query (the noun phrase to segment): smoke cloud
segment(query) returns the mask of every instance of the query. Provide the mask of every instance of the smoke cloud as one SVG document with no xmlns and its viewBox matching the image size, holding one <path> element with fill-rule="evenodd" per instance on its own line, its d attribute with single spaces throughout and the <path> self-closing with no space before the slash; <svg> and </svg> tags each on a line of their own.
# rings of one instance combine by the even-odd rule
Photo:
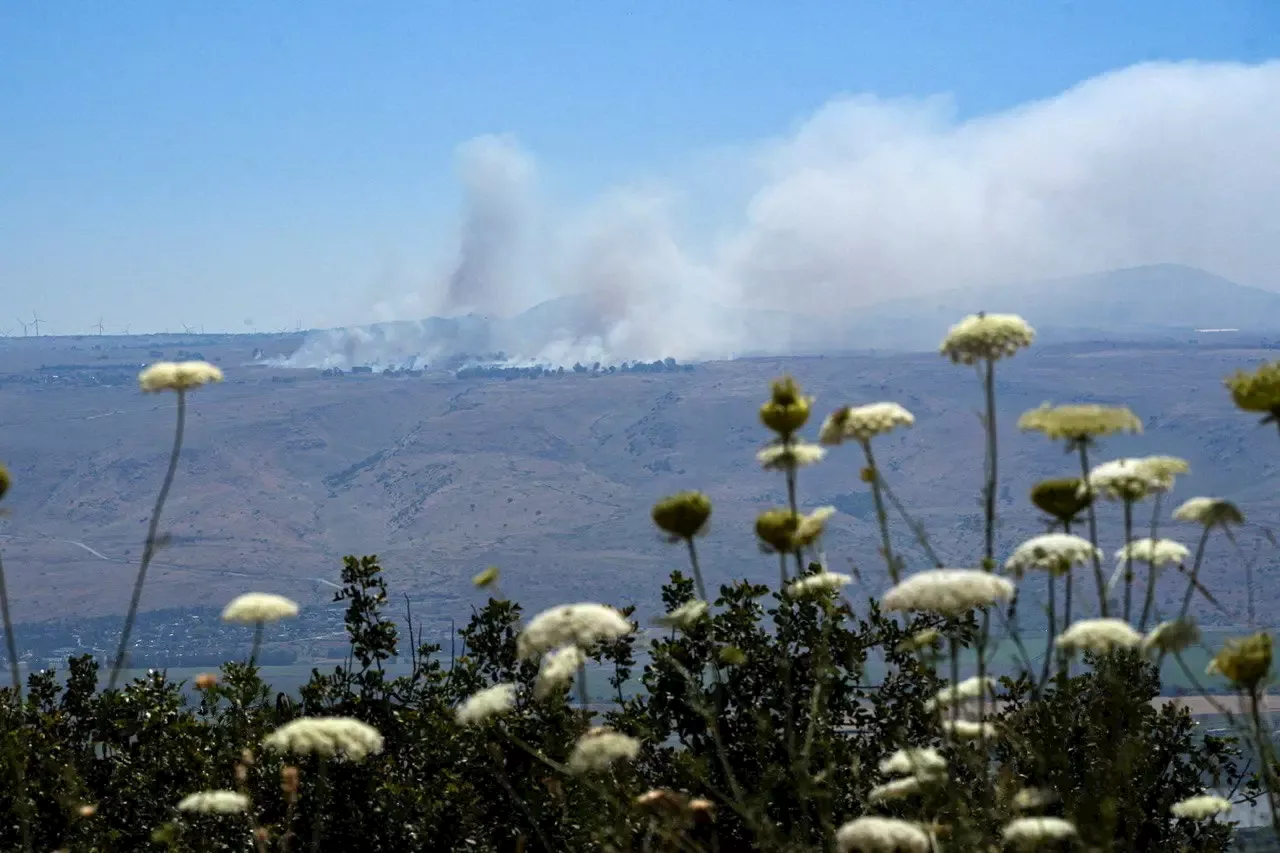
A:
<svg viewBox="0 0 1280 853">
<path fill-rule="evenodd" d="M 508 138 L 483 137 L 461 147 L 460 172 L 466 200 L 458 261 L 448 277 L 413 297 L 446 315 L 473 312 L 501 317 L 483 325 L 403 323 L 374 343 L 351 346 L 348 332 L 320 333 L 291 360 L 300 366 L 412 354 L 424 361 L 458 353 L 502 349 L 510 359 L 550 361 L 727 357 L 750 349 L 790 352 L 849 313 L 880 301 L 972 286 L 1039 281 L 1121 267 L 1170 262 L 1195 266 L 1248 285 L 1280 289 L 1280 61 L 1257 65 L 1189 63 L 1138 65 L 1089 80 L 1059 95 L 992 115 L 961 119 L 949 97 L 891 101 L 867 95 L 834 98 L 784 136 L 751 145 L 733 167 L 735 184 L 752 188 L 737 221 L 725 221 L 714 238 L 693 238 L 681 223 L 724 201 L 665 190 L 615 189 L 584 211 L 558 211 L 533 203 L 533 161 Z M 518 313 L 544 297 L 568 297 Z"/>
</svg>

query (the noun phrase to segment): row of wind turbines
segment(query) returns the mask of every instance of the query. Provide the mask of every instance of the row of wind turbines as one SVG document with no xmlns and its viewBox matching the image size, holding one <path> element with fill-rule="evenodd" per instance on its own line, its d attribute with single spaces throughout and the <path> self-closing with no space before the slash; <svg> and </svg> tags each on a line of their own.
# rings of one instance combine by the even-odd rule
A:
<svg viewBox="0 0 1280 853">
<path fill-rule="evenodd" d="M 45 322 L 33 311 L 30 319 L 17 318 L 16 322 L 22 331 L 21 337 L 41 337 L 41 324 Z M 100 337 L 105 335 L 104 317 L 100 315 L 98 322 L 89 328 Z M 198 330 L 194 327 L 186 324 L 182 324 L 182 333 L 191 335 L 198 334 L 206 334 L 203 325 Z M 299 321 L 294 329 L 282 328 L 276 334 L 302 333 L 303 329 L 302 321 Z M 13 326 L 0 331 L 0 337 L 15 337 Z M 117 334 L 126 336 L 130 334 L 130 327 L 126 324 Z M 246 325 L 252 325 L 251 321 L 246 321 Z"/>
</svg>

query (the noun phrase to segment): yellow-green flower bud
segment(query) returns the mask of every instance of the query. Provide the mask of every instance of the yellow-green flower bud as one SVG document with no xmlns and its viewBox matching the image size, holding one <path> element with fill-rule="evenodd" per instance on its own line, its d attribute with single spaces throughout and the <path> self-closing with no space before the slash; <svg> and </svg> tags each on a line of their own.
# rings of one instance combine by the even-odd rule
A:
<svg viewBox="0 0 1280 853">
<path fill-rule="evenodd" d="M 1031 491 L 1031 500 L 1040 509 L 1053 518 L 1065 524 L 1071 522 L 1092 503 L 1094 496 L 1092 492 L 1081 489 L 1082 481 L 1078 478 L 1059 478 L 1043 480 L 1036 484 Z"/>
<path fill-rule="evenodd" d="M 784 438 L 789 437 L 804 426 L 810 415 L 812 401 L 801 394 L 799 387 L 791 377 L 787 376 L 773 382 L 771 388 L 771 399 L 760 408 L 760 418 L 764 425 Z"/>
<path fill-rule="evenodd" d="M 719 658 L 722 663 L 731 666 L 737 666 L 746 662 L 746 654 L 740 648 L 729 646 L 721 649 L 719 653 Z"/>
<path fill-rule="evenodd" d="M 1280 413 L 1280 361 L 1264 364 L 1251 374 L 1240 370 L 1225 380 L 1235 405 L 1243 411 L 1266 413 L 1273 419 Z"/>
<path fill-rule="evenodd" d="M 686 491 L 666 498 L 655 504 L 652 510 L 652 519 L 659 528 L 674 538 L 690 539 L 702 532 L 712 512 L 712 504 L 705 494 L 695 491 Z"/>
<path fill-rule="evenodd" d="M 1225 646 L 1214 658 L 1211 668 L 1222 674 L 1238 688 L 1253 690 L 1269 673 L 1272 660 L 1272 639 L 1267 632 L 1260 632 L 1245 638 L 1237 640 L 1228 640 Z"/>
<path fill-rule="evenodd" d="M 500 573 L 497 567 L 491 566 L 474 576 L 473 581 L 474 586 L 481 589 L 489 587 L 497 582 Z"/>
</svg>

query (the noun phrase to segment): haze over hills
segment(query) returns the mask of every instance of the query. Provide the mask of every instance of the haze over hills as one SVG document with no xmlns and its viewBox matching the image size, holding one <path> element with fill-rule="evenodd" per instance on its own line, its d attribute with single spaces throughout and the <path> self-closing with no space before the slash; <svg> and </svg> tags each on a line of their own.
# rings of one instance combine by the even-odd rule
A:
<svg viewBox="0 0 1280 853">
<path fill-rule="evenodd" d="M 971 374 L 930 353 L 756 358 L 703 363 L 687 374 L 579 374 L 512 381 L 458 378 L 443 369 L 412 375 L 322 376 L 319 371 L 251 366 L 253 350 L 289 351 L 288 339 L 180 336 L 148 339 L 9 339 L 0 344 L 0 386 L 6 396 L 0 431 L 15 484 L 6 502 L 4 553 L 19 621 L 123 611 L 150 507 L 163 474 L 173 420 L 173 397 L 141 395 L 133 382 L 138 365 L 154 359 L 202 356 L 222 363 L 228 382 L 193 394 L 187 443 L 163 527 L 172 537 L 149 578 L 143 609 L 182 605 L 218 606 L 245 589 L 283 592 L 314 606 L 328 602 L 344 553 L 379 553 L 394 591 L 412 595 L 416 614 L 430 621 L 464 614 L 477 596 L 468 579 L 489 564 L 504 568 L 504 592 L 535 608 L 567 600 L 637 601 L 652 614 L 660 580 L 684 560 L 655 534 L 647 513 L 654 499 L 683 488 L 703 488 L 716 504 L 712 534 L 701 542 L 709 581 L 776 579 L 776 564 L 757 553 L 750 526 L 757 511 L 786 500 L 781 478 L 759 470 L 753 455 L 766 438 L 755 414 L 772 377 L 791 371 L 818 400 L 820 413 L 846 402 L 897 400 L 916 413 L 917 426 L 882 441 L 879 458 L 895 488 L 928 529 L 949 564 L 968 565 L 980 544 L 978 389 Z M 1000 367 L 1002 550 L 1043 528 L 1024 498 L 1033 481 L 1073 470 L 1059 448 L 1015 430 L 1017 414 L 1046 400 L 1127 403 L 1145 419 L 1147 435 L 1106 442 L 1099 457 L 1158 452 L 1185 456 L 1193 466 L 1175 495 L 1218 494 L 1240 501 L 1254 522 L 1271 525 L 1278 519 L 1276 433 L 1232 408 L 1220 380 L 1235 369 L 1276 355 L 1264 336 L 1241 333 L 1188 343 L 1111 341 L 1037 346 Z M 826 550 L 833 568 L 859 567 L 872 594 L 882 592 L 875 527 L 856 449 L 841 448 L 800 478 L 803 504 L 836 506 Z M 1230 612 L 1200 611 L 1210 623 L 1242 622 L 1246 611 L 1240 564 L 1229 548 L 1214 546 L 1205 575 Z M 1258 617 L 1274 619 L 1278 563 L 1266 549 L 1257 552 Z M 923 565 L 906 527 L 896 525 L 896 546 Z M 1119 537 L 1114 511 L 1102 523 L 1109 545 Z M 1252 555 L 1263 539 L 1252 529 L 1240 539 Z"/>
<path fill-rule="evenodd" d="M 1103 272 L 1075 278 L 947 291 L 935 295 L 880 302 L 849 313 L 829 315 L 803 305 L 796 311 L 751 310 L 706 302 L 704 324 L 720 331 L 698 334 L 700 341 L 719 337 L 720 348 L 695 354 L 695 360 L 718 360 L 744 355 L 779 355 L 862 350 L 929 351 L 955 319 L 978 310 L 1011 312 L 1039 318 L 1036 325 L 1044 340 L 1065 342 L 1117 337 L 1132 339 L 1175 335 L 1178 340 L 1197 329 L 1238 329 L 1254 333 L 1280 329 L 1280 294 L 1238 284 L 1194 267 L 1164 264 Z M 593 296 L 566 296 L 542 303 L 512 317 L 462 316 L 310 332 L 298 350 L 275 360 L 279 367 L 349 369 L 354 366 L 423 366 L 443 359 L 560 365 L 614 363 L 627 358 L 650 360 L 683 355 L 662 349 L 615 351 L 609 342 L 616 337 L 634 339 L 630 332 L 614 333 L 634 321 L 626 315 L 611 318 L 601 314 Z"/>
</svg>

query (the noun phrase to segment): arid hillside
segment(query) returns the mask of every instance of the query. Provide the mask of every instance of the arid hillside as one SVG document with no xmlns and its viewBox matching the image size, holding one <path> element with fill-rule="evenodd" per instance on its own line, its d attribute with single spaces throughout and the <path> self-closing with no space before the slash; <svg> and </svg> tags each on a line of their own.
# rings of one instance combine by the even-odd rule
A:
<svg viewBox="0 0 1280 853">
<path fill-rule="evenodd" d="M 658 536 L 647 516 L 652 501 L 675 490 L 700 487 L 716 502 L 711 533 L 702 545 L 709 579 L 776 580 L 776 562 L 756 551 L 750 525 L 757 511 L 785 500 L 780 475 L 760 472 L 753 456 L 766 435 L 754 415 L 772 377 L 791 371 L 824 412 L 840 404 L 896 399 L 916 414 L 916 428 L 883 439 L 879 458 L 893 487 L 926 526 L 939 553 L 952 565 L 971 565 L 980 546 L 981 398 L 976 375 L 933 354 L 749 360 L 704 364 L 687 373 L 458 380 L 450 374 L 322 376 L 318 373 L 247 366 L 256 347 L 286 351 L 291 342 L 212 337 L 204 339 L 9 339 L 0 350 L 0 454 L 15 476 L 3 526 L 3 553 L 18 621 L 123 612 L 152 503 L 162 478 L 172 437 L 175 398 L 140 394 L 131 377 L 157 352 L 168 358 L 195 352 L 222 363 L 228 382 L 192 394 L 186 445 L 163 527 L 172 537 L 149 578 L 143 609 L 189 604 L 217 605 L 246 588 L 279 591 L 314 604 L 329 599 L 344 553 L 381 554 L 397 593 L 408 592 L 425 619 L 465 613 L 474 597 L 470 576 L 491 563 L 503 569 L 504 591 L 535 607 L 564 600 L 598 599 L 653 607 L 660 578 L 685 559 Z M 1271 355 L 1258 345 L 1178 345 L 1076 345 L 1033 349 L 1001 366 L 1001 539 L 1006 548 L 1043 527 L 1025 497 L 1036 478 L 1073 472 L 1075 460 L 1040 437 L 1016 432 L 1017 414 L 1046 400 L 1127 403 L 1146 420 L 1146 435 L 1107 442 L 1102 457 L 1156 452 L 1185 456 L 1193 465 L 1174 495 L 1219 494 L 1240 501 L 1255 522 L 1270 526 L 1280 507 L 1280 436 L 1232 408 L 1221 377 Z M 858 567 L 871 593 L 884 589 L 869 495 L 860 480 L 858 450 L 846 446 L 801 476 L 804 506 L 835 505 L 826 551 L 833 568 Z M 1205 577 L 1230 613 L 1201 612 L 1206 622 L 1243 623 L 1247 615 L 1242 559 L 1224 544 L 1212 549 Z M 1240 534 L 1244 555 L 1256 560 L 1258 619 L 1275 621 L 1279 563 L 1258 528 Z M 1103 507 L 1105 544 L 1116 545 L 1118 509 Z M 899 547 L 919 556 L 905 525 L 894 523 Z M 1171 600 L 1182 587 L 1171 577 L 1164 585 Z M 1195 531 L 1179 527 L 1172 533 L 1190 544 Z"/>
</svg>

